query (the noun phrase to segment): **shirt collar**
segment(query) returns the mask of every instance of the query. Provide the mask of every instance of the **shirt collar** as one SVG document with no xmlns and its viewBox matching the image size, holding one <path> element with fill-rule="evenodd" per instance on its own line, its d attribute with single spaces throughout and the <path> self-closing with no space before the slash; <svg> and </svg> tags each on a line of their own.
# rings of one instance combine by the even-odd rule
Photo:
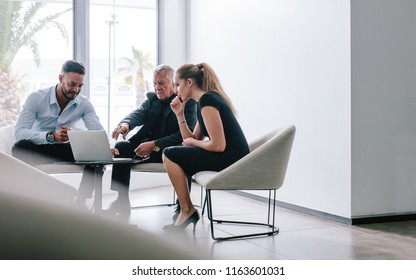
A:
<svg viewBox="0 0 416 280">
<path fill-rule="evenodd" d="M 55 104 L 57 104 L 59 106 L 56 95 L 56 90 L 58 85 L 53 86 L 55 87 L 51 87 L 50 92 L 50 105 Z M 75 99 L 70 101 L 67 105 L 67 107 L 69 107 L 73 105 L 78 103 L 78 101 L 79 93 Z"/>
</svg>

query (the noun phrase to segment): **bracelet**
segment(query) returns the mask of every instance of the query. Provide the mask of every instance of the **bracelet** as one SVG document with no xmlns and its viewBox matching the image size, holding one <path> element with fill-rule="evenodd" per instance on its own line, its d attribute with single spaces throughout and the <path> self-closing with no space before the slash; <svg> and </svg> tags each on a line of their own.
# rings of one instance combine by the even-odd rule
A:
<svg viewBox="0 0 416 280">
<path fill-rule="evenodd" d="M 186 120 L 181 120 L 183 121 L 178 122 L 179 125 L 183 123 L 186 123 Z"/>
</svg>

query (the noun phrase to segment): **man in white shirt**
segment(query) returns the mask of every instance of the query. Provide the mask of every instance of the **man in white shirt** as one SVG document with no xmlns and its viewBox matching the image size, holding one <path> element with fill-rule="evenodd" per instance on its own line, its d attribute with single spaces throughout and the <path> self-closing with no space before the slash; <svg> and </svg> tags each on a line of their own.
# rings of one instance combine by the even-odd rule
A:
<svg viewBox="0 0 416 280">
<path fill-rule="evenodd" d="M 14 135 L 15 143 L 12 150 L 12 155 L 31 165 L 51 163 L 58 161 L 74 161 L 72 151 L 68 139 L 68 130 L 76 126 L 76 124 L 82 120 L 86 128 L 90 130 L 104 130 L 92 104 L 86 96 L 80 95 L 85 73 L 85 69 L 82 64 L 72 60 L 64 62 L 59 78 L 59 82 L 57 85 L 31 93 L 28 97 L 18 118 L 14 131 Z M 81 184 L 93 184 L 93 168 L 86 165 Z"/>
</svg>

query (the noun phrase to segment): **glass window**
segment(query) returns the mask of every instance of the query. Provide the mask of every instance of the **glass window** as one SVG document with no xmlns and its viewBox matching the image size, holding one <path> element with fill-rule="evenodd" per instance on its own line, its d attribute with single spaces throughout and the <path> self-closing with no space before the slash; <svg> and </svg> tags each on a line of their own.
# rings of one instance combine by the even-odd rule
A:
<svg viewBox="0 0 416 280">
<path fill-rule="evenodd" d="M 82 15 L 73 15 L 73 0 L 0 0 L 0 126 L 14 123 L 28 94 L 36 90 L 58 83 L 58 74 L 64 61 L 74 57 L 74 41 L 73 30 L 74 16 L 79 21 L 89 20 L 90 26 L 89 76 L 89 92 L 82 92 L 90 97 L 105 128 L 112 130 L 122 118 L 140 105 L 145 98 L 145 92 L 152 89 L 152 72 L 157 63 L 157 0 L 90 0 L 89 19 L 84 19 Z M 28 16 L 30 20 L 24 22 L 23 18 Z M 41 20 L 46 20 L 44 25 L 40 25 Z"/>
<path fill-rule="evenodd" d="M 112 131 L 117 124 L 128 114 L 135 109 L 144 101 L 146 91 L 152 90 L 153 79 L 152 74 L 157 62 L 157 0 L 116 1 L 106 0 L 90 0 L 90 81 L 92 90 L 99 85 L 106 85 L 107 92 L 97 91 L 92 91 L 89 97 L 96 108 L 108 108 L 104 110 L 97 110 L 102 124 L 108 131 Z"/>
<path fill-rule="evenodd" d="M 14 123 L 20 111 L 21 106 L 28 94 L 40 88 L 58 83 L 58 75 L 64 60 L 72 58 L 73 50 L 73 30 L 72 1 L 31 1 L 27 0 L 19 1 L 15 0 L 11 1 L 1 0 L 0 5 L 0 127 Z"/>
</svg>

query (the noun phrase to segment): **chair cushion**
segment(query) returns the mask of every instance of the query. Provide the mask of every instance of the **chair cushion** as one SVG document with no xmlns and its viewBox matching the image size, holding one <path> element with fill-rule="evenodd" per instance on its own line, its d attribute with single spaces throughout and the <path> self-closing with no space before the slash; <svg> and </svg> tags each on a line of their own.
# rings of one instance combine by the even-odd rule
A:
<svg viewBox="0 0 416 280">
<path fill-rule="evenodd" d="M 203 171 L 196 173 L 194 176 L 195 181 L 202 186 L 206 186 L 208 182 L 218 174 L 218 172 L 212 171 Z"/>
<path fill-rule="evenodd" d="M 163 163 L 143 163 L 139 164 L 133 165 L 131 170 L 137 172 L 147 172 L 162 173 L 166 173 L 165 167 L 164 167 Z"/>
</svg>

